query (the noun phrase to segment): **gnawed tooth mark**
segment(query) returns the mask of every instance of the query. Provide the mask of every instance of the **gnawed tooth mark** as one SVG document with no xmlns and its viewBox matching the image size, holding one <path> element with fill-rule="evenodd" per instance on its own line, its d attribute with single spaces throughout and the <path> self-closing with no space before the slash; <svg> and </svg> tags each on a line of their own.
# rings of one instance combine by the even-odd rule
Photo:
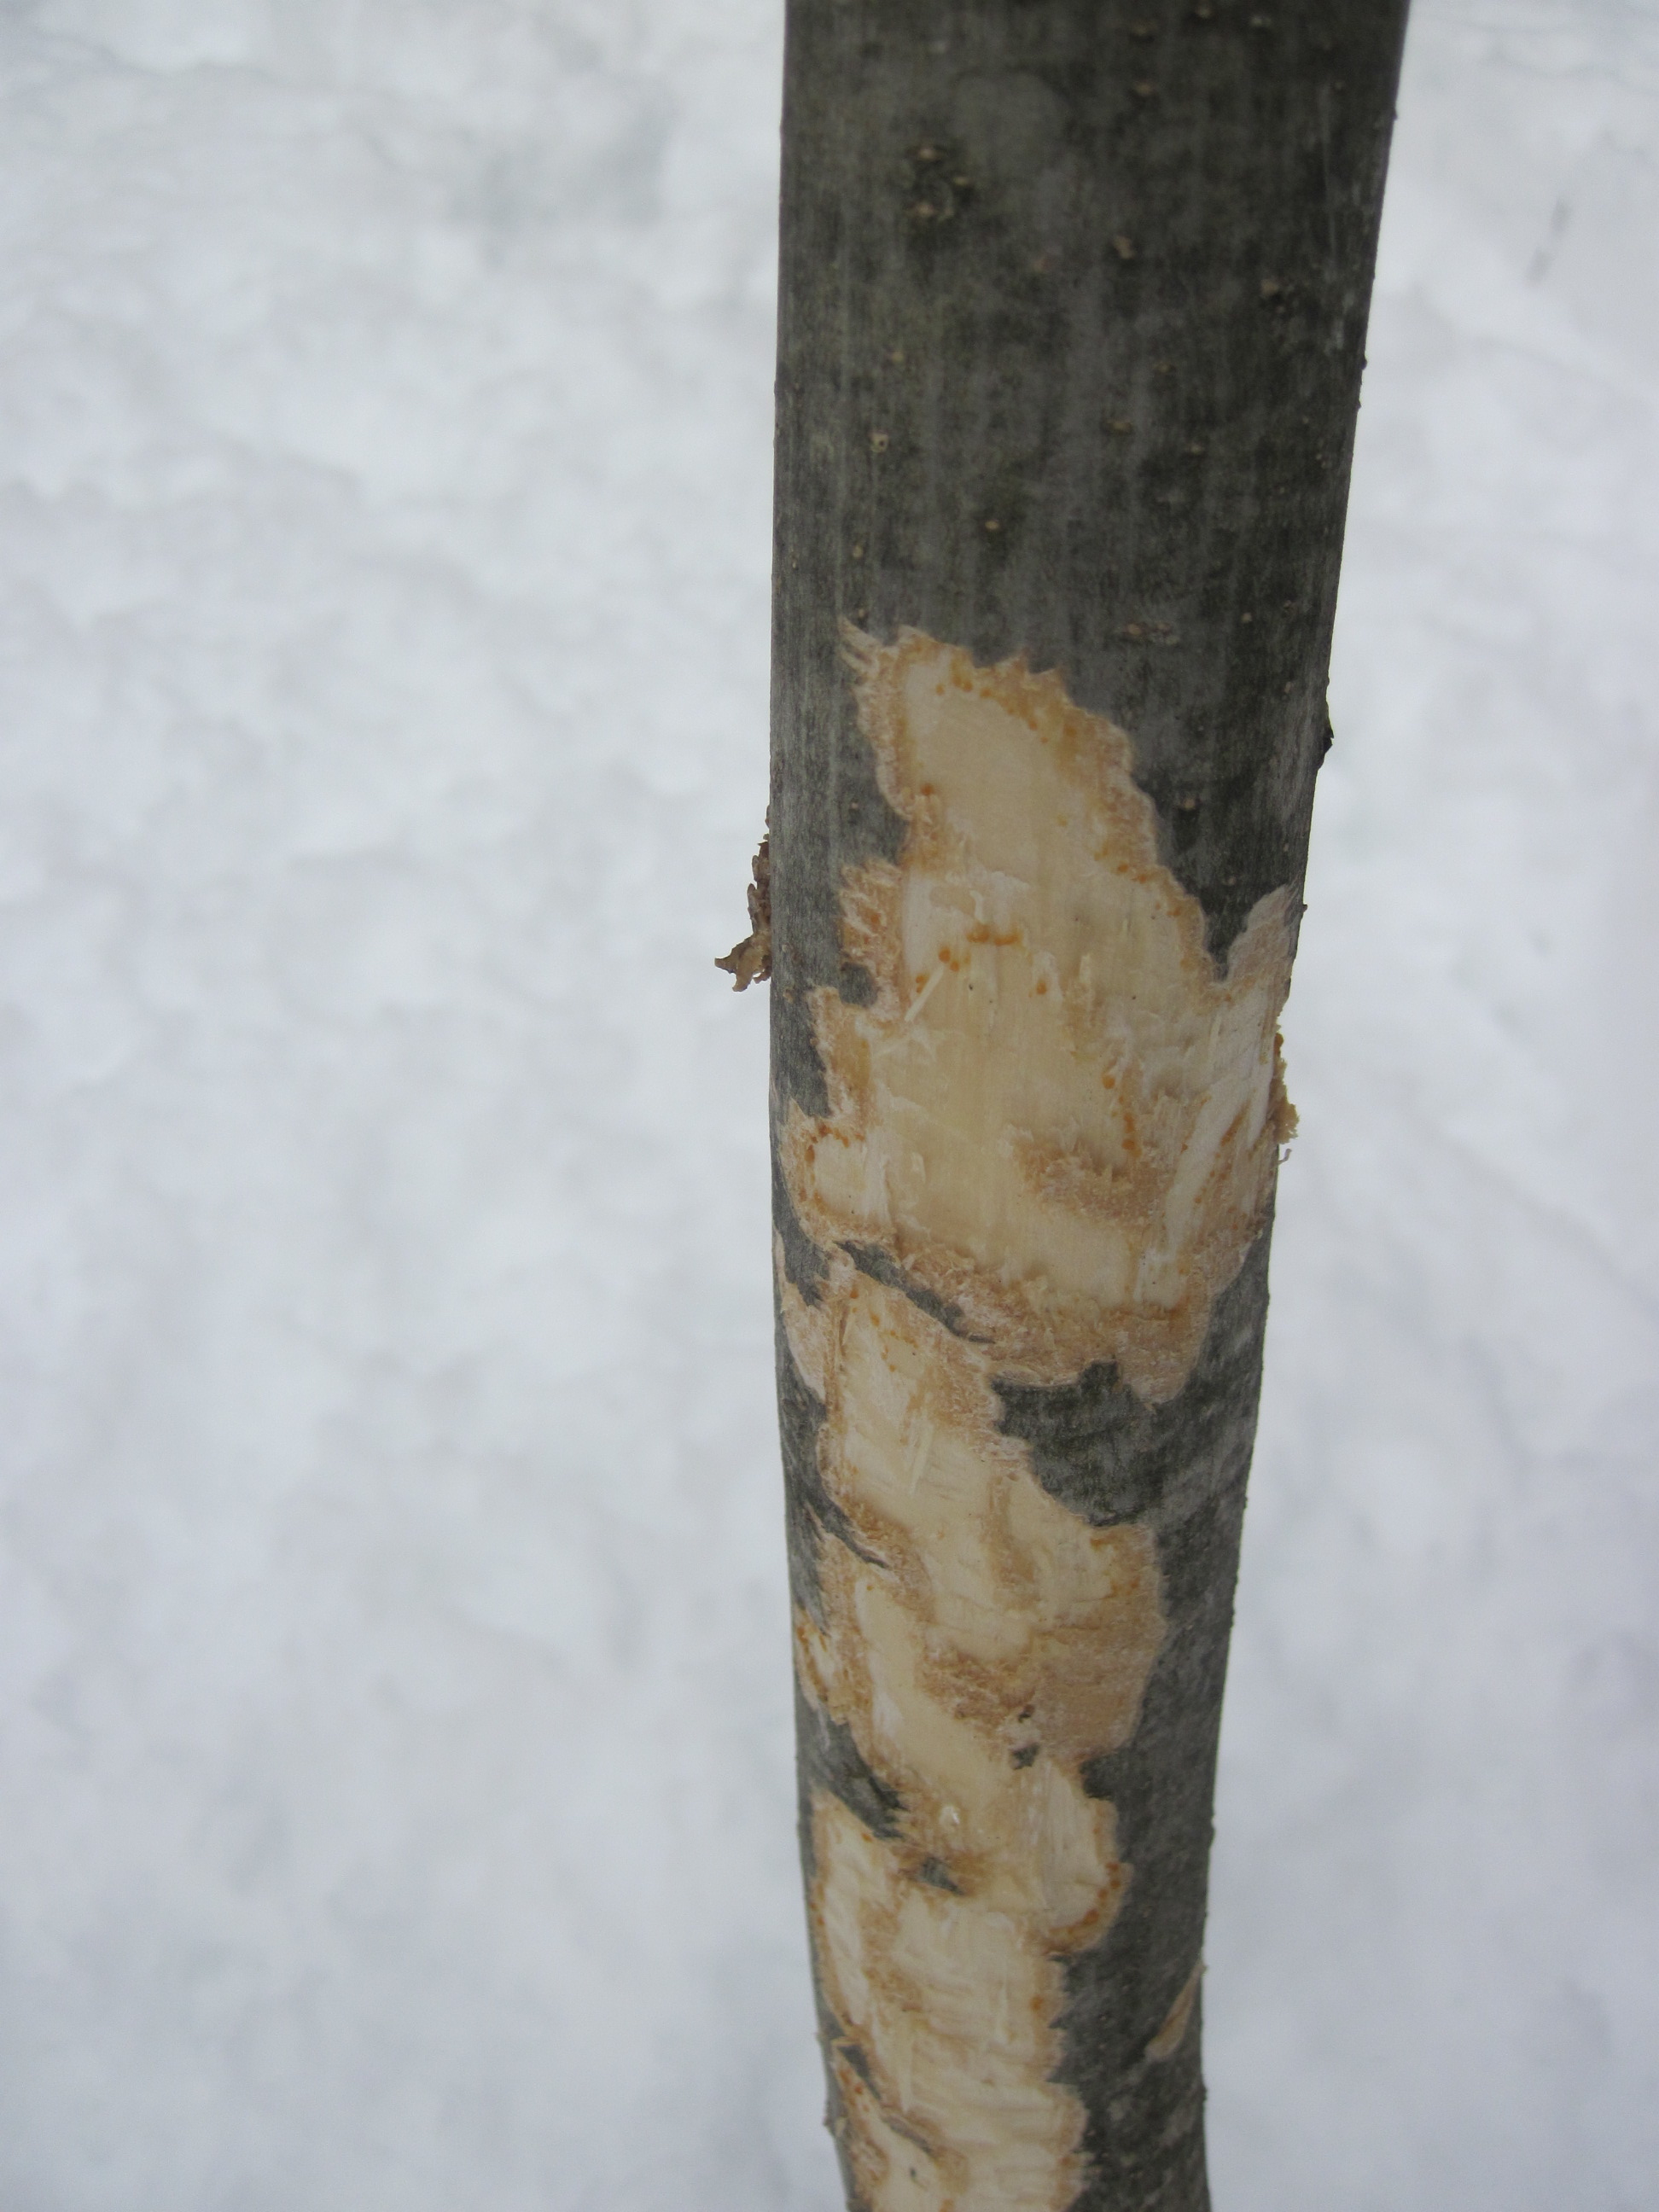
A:
<svg viewBox="0 0 1659 2212">
<path fill-rule="evenodd" d="M 936 1433 L 935 1425 L 925 1417 L 916 1423 L 906 1488 L 913 1496 L 926 1469 Z"/>
<path fill-rule="evenodd" d="M 1160 2029 L 1146 2045 L 1146 2058 L 1155 2063 L 1164 2063 L 1172 2057 L 1182 2042 L 1192 2018 L 1203 1969 L 1202 1960 L 1195 1963 Z"/>
<path fill-rule="evenodd" d="M 936 968 L 916 994 L 908 1001 L 902 1018 L 906 1025 L 913 1024 L 921 1014 L 945 973 L 944 968 Z"/>
</svg>

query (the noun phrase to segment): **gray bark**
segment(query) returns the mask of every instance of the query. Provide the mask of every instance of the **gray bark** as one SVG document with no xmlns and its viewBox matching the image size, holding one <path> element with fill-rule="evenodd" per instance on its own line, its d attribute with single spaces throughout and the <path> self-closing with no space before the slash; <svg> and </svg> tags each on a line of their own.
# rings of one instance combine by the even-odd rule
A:
<svg viewBox="0 0 1659 2212">
<path fill-rule="evenodd" d="M 824 984 L 858 1001 L 868 980 L 842 963 L 837 902 L 846 866 L 898 853 L 902 826 L 881 798 L 840 653 L 845 620 L 884 640 L 912 625 L 991 663 L 1020 653 L 1130 733 L 1168 866 L 1200 903 L 1218 959 L 1264 893 L 1302 884 L 1316 773 L 1330 738 L 1324 697 L 1368 304 L 1404 19 L 1404 0 L 1109 6 L 1063 0 L 789 0 L 784 123 L 777 434 L 771 902 L 775 1113 L 829 1110 L 807 994 Z M 1156 1530 L 1170 1625 L 1133 1741 L 1085 1778 L 1115 1802 L 1134 1881 L 1103 1942 L 1071 1963 L 1063 2073 L 1088 2108 L 1086 2207 L 1186 2212 L 1206 2204 L 1198 2032 L 1163 2066 L 1139 2057 L 1171 2009 L 1196 1948 L 1205 1910 L 1217 1736 L 1267 1304 L 1267 1235 L 1215 1307 L 1205 1352 L 1177 1398 L 1149 1409 L 1101 1363 L 1070 1388 L 1001 1387 L 1005 1416 L 1051 1494 L 1095 1523 L 1140 1519 Z M 818 1545 L 836 1523 L 815 1465 L 816 1404 L 781 1345 L 780 1399 L 796 1595 L 810 1601 Z M 802 1706 L 801 1784 L 833 1790 L 878 1833 L 898 1808 L 844 1731 Z M 790 1277 L 810 1299 L 823 1267 L 777 1183 L 777 1218 Z"/>
</svg>

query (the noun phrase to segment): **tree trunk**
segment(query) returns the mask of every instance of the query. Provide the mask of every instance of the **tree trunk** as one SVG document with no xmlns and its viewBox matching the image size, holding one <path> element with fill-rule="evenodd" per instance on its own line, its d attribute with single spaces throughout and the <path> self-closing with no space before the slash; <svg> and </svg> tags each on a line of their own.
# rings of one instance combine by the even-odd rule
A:
<svg viewBox="0 0 1659 2212">
<path fill-rule="evenodd" d="M 788 0 L 777 435 L 771 911 L 779 1382 L 797 1630 L 802 1840 L 830 2107 L 850 2203 L 868 2212 L 1204 2206 L 1199 1984 L 1218 1727 L 1267 1302 L 1267 1230 L 1286 1104 L 1275 1034 L 1298 923 L 1371 275 L 1405 0 Z"/>
</svg>

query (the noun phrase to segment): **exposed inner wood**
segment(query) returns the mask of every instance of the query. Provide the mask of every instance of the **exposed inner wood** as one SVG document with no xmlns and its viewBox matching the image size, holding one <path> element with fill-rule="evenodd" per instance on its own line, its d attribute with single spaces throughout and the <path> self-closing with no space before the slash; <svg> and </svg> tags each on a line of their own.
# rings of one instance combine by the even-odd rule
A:
<svg viewBox="0 0 1659 2212">
<path fill-rule="evenodd" d="M 1105 1358 L 1149 1405 L 1178 1393 L 1202 1344 L 1212 1301 L 1233 1278 L 1267 1217 L 1279 1141 L 1290 1129 L 1276 1032 L 1291 964 L 1285 894 L 1262 899 L 1218 972 L 1195 902 L 1158 860 L 1152 809 L 1133 782 L 1127 736 L 1018 661 L 991 668 L 913 630 L 887 646 L 851 639 L 860 716 L 887 800 L 907 826 L 899 858 L 848 871 L 842 948 L 872 981 L 866 1005 L 820 989 L 812 1010 L 831 1110 L 811 1117 L 793 1104 L 781 1146 L 792 1204 L 830 1262 L 809 1299 L 780 1268 L 784 1331 L 798 1374 L 823 1407 L 817 1472 L 833 1522 L 819 1539 L 816 1601 L 796 1612 L 797 1669 L 808 1703 L 844 1729 L 900 1812 L 881 1833 L 829 1790 L 811 1796 L 811 1926 L 849 2166 L 870 2212 L 1061 2212 L 1085 2185 L 1084 2101 L 1059 2079 L 1066 1960 L 1104 1935 L 1135 1875 L 1119 1854 L 1114 1806 L 1085 1789 L 1085 1765 L 1128 1744 L 1167 1630 L 1156 1537 L 1144 1522 L 1097 1527 L 1050 1495 L 1004 1421 L 998 1378 L 1062 1383 Z M 1180 2046 L 1197 1991 L 1198 1961 L 1146 2057 L 1157 2061 Z"/>
<path fill-rule="evenodd" d="M 1072 705 L 1057 675 L 1032 675 L 1019 660 L 980 669 L 960 650 L 908 630 L 887 647 L 851 633 L 861 727 L 873 749 L 884 796 L 908 826 L 901 859 L 849 870 L 843 889 L 843 953 L 873 978 L 874 999 L 860 1006 L 821 987 L 812 1011 L 832 1110 L 815 1118 L 793 1107 L 783 1134 L 786 1173 L 803 1224 L 819 1243 L 876 1243 L 995 1347 L 1000 1370 L 1051 1382 L 1105 1358 L 1149 1403 L 1175 1395 L 1201 1345 L 1213 1296 L 1231 1279 L 1267 1215 L 1279 1144 L 1294 1126 L 1279 1068 L 1275 1029 L 1290 976 L 1289 894 L 1281 889 L 1257 902 L 1220 973 L 1206 951 L 1202 909 L 1158 859 L 1155 817 L 1132 778 L 1129 739 L 1107 719 Z"/>
<path fill-rule="evenodd" d="M 1033 1476 L 1025 1447 L 1001 1435 L 986 1349 L 962 1341 L 900 1291 L 859 1273 L 842 1257 L 815 1307 L 785 1285 L 786 1325 L 793 1357 L 826 1403 L 820 1472 L 852 1539 L 825 1540 L 820 1562 L 821 1618 L 797 1612 L 797 1663 L 806 1696 L 851 1730 L 865 1759 L 899 1793 L 904 1809 L 898 1835 L 878 1838 L 828 1791 L 814 1798 L 812 1923 L 823 1995 L 859 2057 L 840 2054 L 847 2110 L 854 2124 L 854 2158 L 872 2207 L 945 2203 L 963 2212 L 1067 2204 L 1080 2181 L 1081 2101 L 1049 2078 L 1059 2057 L 1064 1958 L 1104 1931 L 1129 1875 L 1116 1856 L 1112 1807 L 1085 1793 L 1081 1763 L 1128 1740 L 1164 1632 L 1154 1539 L 1140 1527 L 1091 1528 L 1051 1498 Z"/>
</svg>

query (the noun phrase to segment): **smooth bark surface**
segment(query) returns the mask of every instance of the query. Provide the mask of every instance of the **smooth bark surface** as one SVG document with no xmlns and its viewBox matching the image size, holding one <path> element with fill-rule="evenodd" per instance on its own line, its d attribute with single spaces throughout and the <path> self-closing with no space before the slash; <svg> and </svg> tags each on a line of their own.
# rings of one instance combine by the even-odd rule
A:
<svg viewBox="0 0 1659 2212">
<path fill-rule="evenodd" d="M 785 103 L 778 400 L 771 877 L 775 1123 L 831 1110 L 811 994 L 827 986 L 854 1006 L 872 1000 L 871 975 L 846 955 L 842 902 L 848 870 L 902 857 L 906 826 L 881 793 L 844 656 L 847 625 L 883 643 L 915 629 L 988 665 L 1018 656 L 1128 734 L 1164 866 L 1200 905 L 1209 953 L 1222 964 L 1253 908 L 1284 886 L 1297 915 L 1315 779 L 1328 738 L 1325 690 L 1366 316 L 1405 11 L 1403 0 L 1276 6 L 1098 7 L 1081 0 L 790 0 Z M 1186 2212 L 1206 2203 L 1198 2018 L 1169 2057 L 1146 2056 L 1177 2006 L 1202 1939 L 1218 1728 L 1267 1295 L 1266 1229 L 1212 1308 L 1202 1350 L 1176 1395 L 1149 1403 L 1105 1357 L 1061 1384 L 998 1377 L 1002 1434 L 1022 1443 L 1046 1492 L 1095 1529 L 1132 1524 L 1153 1533 L 1168 1626 L 1129 1741 L 1083 1768 L 1087 1791 L 1112 1805 L 1129 1883 L 1102 1940 L 1067 1958 L 1060 2079 L 1087 2110 L 1079 2205 Z M 824 1410 L 780 1333 L 779 1384 L 795 1597 L 813 1611 L 823 1544 L 850 1538 L 818 1459 Z M 813 1793 L 831 1793 L 878 1838 L 903 1826 L 904 1796 L 823 1704 L 802 1698 L 799 1751 L 810 1881 Z M 805 1232 L 781 1173 L 775 1199 L 787 1282 L 811 1306 L 831 1256 Z M 878 1244 L 847 1246 L 856 1266 L 952 1326 L 951 1315 Z M 824 2037 L 845 2052 L 857 2039 L 826 2008 Z"/>
</svg>

